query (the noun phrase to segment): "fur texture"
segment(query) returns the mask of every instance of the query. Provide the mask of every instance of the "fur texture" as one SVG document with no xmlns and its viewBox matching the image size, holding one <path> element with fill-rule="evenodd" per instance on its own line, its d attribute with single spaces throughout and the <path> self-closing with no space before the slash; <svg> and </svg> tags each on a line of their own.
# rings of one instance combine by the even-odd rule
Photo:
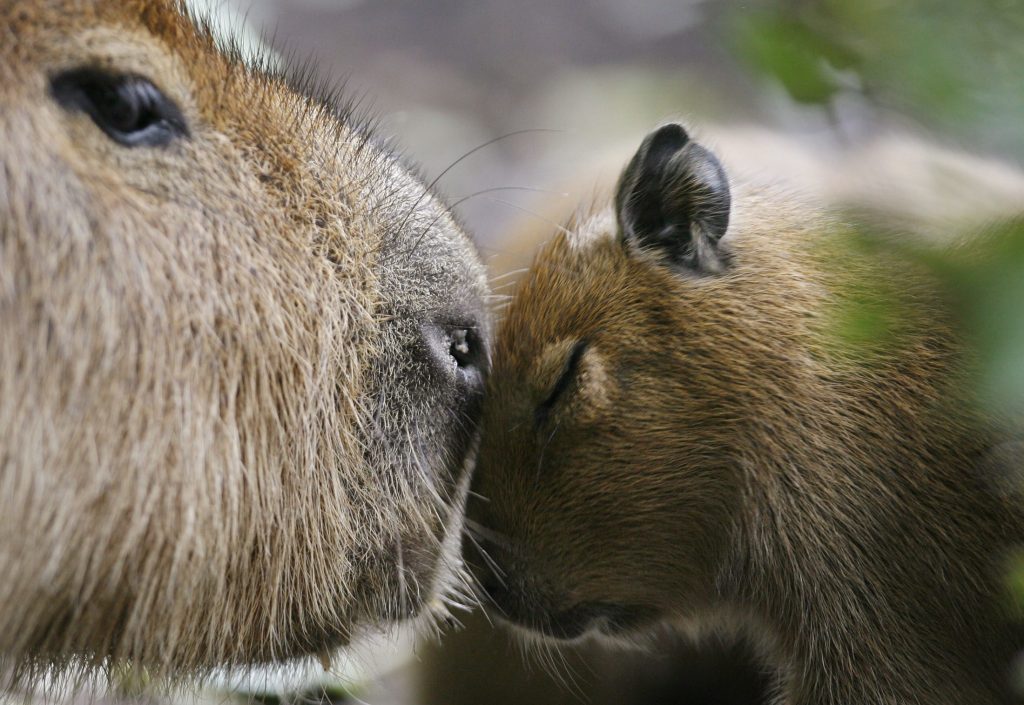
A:
<svg viewBox="0 0 1024 705">
<path fill-rule="evenodd" d="M 721 272 L 686 272 L 622 239 L 621 222 L 610 210 L 579 218 L 543 248 L 513 298 L 498 332 L 483 421 L 483 438 L 467 523 L 482 551 L 475 551 L 481 582 L 499 616 L 528 629 L 565 640 L 593 632 L 628 641 L 665 620 L 688 632 L 740 632 L 754 639 L 777 675 L 777 701 L 786 705 L 1005 703 L 1009 660 L 1020 643 L 1007 613 L 1003 584 L 1006 552 L 1023 537 L 1019 495 L 1008 498 L 984 467 L 1002 438 L 994 421 L 977 409 L 969 378 L 970 363 L 946 295 L 927 270 L 882 248 L 861 247 L 849 229 L 789 194 L 736 184 L 729 230 L 721 244 L 730 264 Z M 842 332 L 852 315 L 873 310 L 886 322 L 881 335 L 859 340 Z"/>
<path fill-rule="evenodd" d="M 486 355 L 485 282 L 475 251 L 448 212 L 417 178 L 326 102 L 303 96 L 282 78 L 236 60 L 174 5 L 162 1 L 4 0 L 0 4 L 0 392 L 0 657 L 17 675 L 45 665 L 103 666 L 126 660 L 161 674 L 185 675 L 216 666 L 274 661 L 343 645 L 356 630 L 419 614 L 437 591 L 447 589 L 457 566 L 441 553 L 459 530 L 465 475 Z M 188 124 L 188 135 L 161 147 L 126 147 L 112 140 L 85 114 L 58 105 L 49 87 L 54 75 L 78 67 L 145 77 L 178 105 Z M 472 330 L 474 371 L 451 359 L 448 337 L 457 330 Z"/>
</svg>

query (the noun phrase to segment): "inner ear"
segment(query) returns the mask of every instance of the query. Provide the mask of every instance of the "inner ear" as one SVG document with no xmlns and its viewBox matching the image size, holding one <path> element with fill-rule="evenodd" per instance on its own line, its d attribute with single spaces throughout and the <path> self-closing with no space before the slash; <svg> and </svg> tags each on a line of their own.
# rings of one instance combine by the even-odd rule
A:
<svg viewBox="0 0 1024 705">
<path fill-rule="evenodd" d="M 616 212 L 623 241 L 627 247 L 654 253 L 662 260 L 676 267 L 699 273 L 721 272 L 728 264 L 728 257 L 719 244 L 728 227 L 731 199 L 727 177 L 720 163 L 711 152 L 691 140 L 682 126 L 672 123 L 659 128 L 647 136 L 621 176 L 616 194 Z"/>
</svg>

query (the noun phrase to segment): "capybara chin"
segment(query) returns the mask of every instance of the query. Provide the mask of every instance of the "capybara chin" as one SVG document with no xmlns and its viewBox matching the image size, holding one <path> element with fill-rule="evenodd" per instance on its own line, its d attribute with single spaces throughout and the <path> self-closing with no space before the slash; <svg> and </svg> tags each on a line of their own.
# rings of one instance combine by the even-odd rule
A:
<svg viewBox="0 0 1024 705">
<path fill-rule="evenodd" d="M 687 633 L 726 632 L 751 638 L 776 676 L 777 703 L 788 705 L 987 705 L 1006 702 L 1011 659 L 1021 644 L 1009 614 L 1004 585 L 1007 552 L 1022 538 L 1021 495 L 1009 496 L 992 470 L 1019 471 L 1021 460 L 1013 426 L 976 398 L 973 357 L 955 314 L 953 292 L 906 247 L 853 230 L 782 191 L 731 183 L 720 161 L 672 123 L 650 134 L 621 176 L 613 205 L 576 220 L 543 247 L 517 289 L 497 332 L 467 521 L 485 555 L 473 559 L 494 614 L 525 629 L 564 641 L 595 633 L 617 640 L 638 638 L 656 624 L 674 624 Z M 850 323 L 869 315 L 878 334 L 860 337 Z"/>
<path fill-rule="evenodd" d="M 215 666 L 275 661 L 343 645 L 355 631 L 424 613 L 453 582 L 456 546 L 486 362 L 485 278 L 473 247 L 441 202 L 349 117 L 269 72 L 236 60 L 178 6 L 166 1 L 1 0 L 0 11 L 0 602 L 0 660 L 7 670 L 129 662 L 162 674 L 187 675 Z"/>
</svg>

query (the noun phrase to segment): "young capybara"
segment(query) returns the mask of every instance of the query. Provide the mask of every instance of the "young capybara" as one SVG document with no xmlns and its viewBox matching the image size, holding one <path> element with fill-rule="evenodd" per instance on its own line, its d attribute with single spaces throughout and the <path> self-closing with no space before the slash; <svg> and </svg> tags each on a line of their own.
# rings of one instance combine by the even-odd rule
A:
<svg viewBox="0 0 1024 705">
<path fill-rule="evenodd" d="M 482 421 L 483 434 L 467 523 L 482 551 L 470 551 L 494 614 L 524 629 L 561 641 L 596 634 L 613 641 L 633 640 L 667 622 L 688 633 L 726 632 L 753 641 L 763 662 L 774 671 L 777 703 L 791 705 L 1006 703 L 1011 659 L 1020 644 L 1004 589 L 1007 552 L 1022 538 L 1021 497 L 1005 488 L 1022 467 L 1013 427 L 980 403 L 972 383 L 973 359 L 946 287 L 922 261 L 864 236 L 784 191 L 731 183 L 720 161 L 674 123 L 650 133 L 621 176 L 613 205 L 576 220 L 544 247 L 517 288 L 498 331 Z M 879 334 L 860 339 L 847 325 L 867 309 Z"/>
</svg>

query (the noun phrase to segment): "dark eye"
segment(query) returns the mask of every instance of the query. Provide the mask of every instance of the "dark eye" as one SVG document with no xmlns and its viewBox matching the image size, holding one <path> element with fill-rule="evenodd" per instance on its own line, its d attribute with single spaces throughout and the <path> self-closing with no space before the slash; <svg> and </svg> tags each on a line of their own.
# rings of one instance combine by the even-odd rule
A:
<svg viewBox="0 0 1024 705">
<path fill-rule="evenodd" d="M 54 97 L 64 109 L 81 111 L 89 115 L 99 128 L 113 140 L 128 147 L 143 146 L 156 147 L 165 146 L 175 138 L 189 135 L 186 122 L 178 106 L 168 98 L 148 79 L 132 74 L 116 74 L 90 68 L 79 68 L 59 74 L 52 79 L 51 88 Z"/>
<path fill-rule="evenodd" d="M 558 379 L 548 395 L 535 410 L 535 422 L 538 427 L 542 426 L 547 420 L 553 407 L 571 384 L 577 372 L 583 356 L 588 346 L 588 342 L 584 340 L 576 342 L 566 360 L 561 373 Z"/>
</svg>

